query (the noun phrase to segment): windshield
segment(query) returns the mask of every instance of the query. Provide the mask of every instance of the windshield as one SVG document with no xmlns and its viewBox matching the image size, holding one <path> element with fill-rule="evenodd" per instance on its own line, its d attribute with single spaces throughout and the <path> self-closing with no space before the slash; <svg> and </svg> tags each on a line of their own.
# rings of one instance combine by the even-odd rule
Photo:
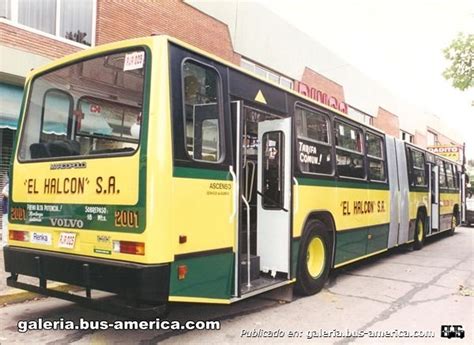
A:
<svg viewBox="0 0 474 345">
<path fill-rule="evenodd" d="M 20 143 L 19 158 L 23 161 L 27 160 L 63 158 L 78 158 L 78 156 L 90 156 L 102 154 L 129 154 L 135 152 L 139 143 L 143 101 L 143 93 L 145 69 L 145 51 L 141 49 L 97 57 L 76 63 L 44 74 L 34 79 L 32 83 L 27 112 Z"/>
</svg>

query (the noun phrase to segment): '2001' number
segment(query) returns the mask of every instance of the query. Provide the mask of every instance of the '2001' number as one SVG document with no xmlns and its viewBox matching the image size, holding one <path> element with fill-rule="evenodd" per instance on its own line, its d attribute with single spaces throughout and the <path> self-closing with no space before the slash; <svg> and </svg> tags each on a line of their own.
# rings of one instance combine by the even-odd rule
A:
<svg viewBox="0 0 474 345">
<path fill-rule="evenodd" d="M 11 220 L 22 221 L 26 219 L 26 213 L 25 209 L 21 208 L 13 207 L 11 210 L 10 217 L 11 215 Z"/>
<path fill-rule="evenodd" d="M 115 224 L 116 227 L 139 228 L 139 218 L 138 211 L 117 210 L 114 214 Z"/>
</svg>

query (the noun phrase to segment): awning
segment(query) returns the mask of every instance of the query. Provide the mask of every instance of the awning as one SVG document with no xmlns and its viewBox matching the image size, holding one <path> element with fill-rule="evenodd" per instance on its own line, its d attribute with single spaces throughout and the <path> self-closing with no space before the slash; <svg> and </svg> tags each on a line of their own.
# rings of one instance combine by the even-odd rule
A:
<svg viewBox="0 0 474 345">
<path fill-rule="evenodd" d="M 23 93 L 23 88 L 16 86 L 4 83 L 0 83 L 0 128 L 6 128 L 16 130 L 17 126 Z"/>
</svg>

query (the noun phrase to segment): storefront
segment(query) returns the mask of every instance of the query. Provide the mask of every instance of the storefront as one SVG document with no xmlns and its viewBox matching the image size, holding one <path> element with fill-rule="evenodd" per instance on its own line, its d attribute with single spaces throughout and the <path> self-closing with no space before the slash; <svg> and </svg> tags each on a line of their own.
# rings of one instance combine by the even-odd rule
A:
<svg viewBox="0 0 474 345">
<path fill-rule="evenodd" d="M 6 177 L 10 162 L 13 146 L 14 139 L 16 132 L 22 97 L 23 91 L 22 87 L 17 86 L 0 82 L 0 190 L 2 189 L 6 181 Z M 1 224 L 1 218 L 0 220 L 0 226 Z"/>
</svg>

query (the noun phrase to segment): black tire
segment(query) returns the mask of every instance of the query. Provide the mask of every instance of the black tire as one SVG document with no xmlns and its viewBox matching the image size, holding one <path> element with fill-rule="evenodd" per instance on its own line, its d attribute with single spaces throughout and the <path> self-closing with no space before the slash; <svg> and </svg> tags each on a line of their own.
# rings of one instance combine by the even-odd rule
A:
<svg viewBox="0 0 474 345">
<path fill-rule="evenodd" d="M 325 224 L 318 220 L 310 220 L 306 225 L 302 236 L 299 249 L 295 289 L 296 293 L 306 296 L 315 294 L 322 289 L 328 277 L 330 269 L 331 255 L 332 248 L 329 247 L 329 235 Z M 312 257 L 318 257 L 321 255 L 325 259 L 321 264 L 321 260 L 311 260 L 311 256 L 308 250 L 311 243 L 313 248 L 324 249 L 324 253 L 314 256 Z M 316 266 L 310 264 L 316 262 Z M 313 269 L 314 274 L 309 273 Z M 320 250 L 315 251 L 320 254 Z"/>
<path fill-rule="evenodd" d="M 426 236 L 425 222 L 425 218 L 423 213 L 419 211 L 415 224 L 414 243 L 413 247 L 415 250 L 419 250 L 423 248 Z"/>
<path fill-rule="evenodd" d="M 448 229 L 448 235 L 451 236 L 454 234 L 456 227 L 458 223 L 457 213 L 455 212 L 454 211 L 451 217 L 451 227 L 449 231 Z"/>
</svg>

